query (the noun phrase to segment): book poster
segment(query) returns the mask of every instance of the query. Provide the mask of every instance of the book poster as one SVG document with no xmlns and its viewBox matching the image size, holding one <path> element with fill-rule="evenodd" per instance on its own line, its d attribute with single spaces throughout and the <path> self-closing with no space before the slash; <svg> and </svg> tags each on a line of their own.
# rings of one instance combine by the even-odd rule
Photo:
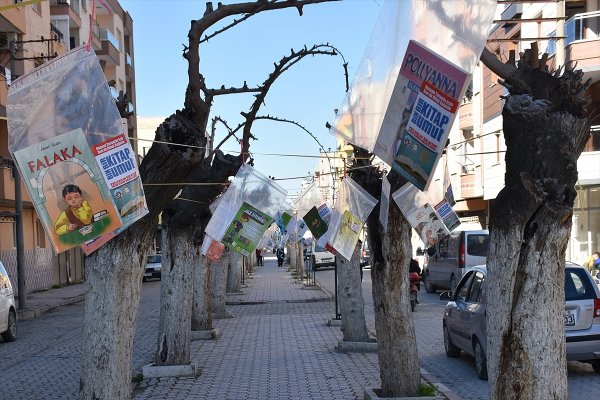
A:
<svg viewBox="0 0 600 400">
<path fill-rule="evenodd" d="M 407 219 L 411 225 L 415 230 L 427 247 L 433 246 L 448 233 L 449 233 L 444 224 L 440 219 L 434 209 L 428 204 L 426 204 L 407 216 Z"/>
<path fill-rule="evenodd" d="M 273 220 L 271 217 L 245 202 L 244 202 L 226 231 L 221 242 L 230 249 L 239 253 L 247 257 L 254 251 L 259 241 Z"/>
<path fill-rule="evenodd" d="M 211 239 L 210 244 L 206 253 L 206 257 L 212 261 L 215 262 L 219 261 L 221 259 L 225 246 L 221 243 L 213 239 Z"/>
<path fill-rule="evenodd" d="M 328 227 L 324 220 L 323 220 L 319 214 L 317 207 L 316 206 L 311 208 L 303 218 L 306 223 L 307 228 L 309 229 L 312 234 L 314 238 L 318 239 L 326 232 Z"/>
<path fill-rule="evenodd" d="M 126 136 L 122 134 L 92 146 L 93 153 L 110 190 L 111 195 L 120 215 L 123 225 L 115 232 L 111 232 L 82 245 L 82 250 L 88 255 L 97 249 L 148 213 L 146 202 L 134 152 Z"/>
<path fill-rule="evenodd" d="M 457 228 L 460 224 L 460 220 L 457 214 L 455 213 L 447 199 L 445 199 L 438 203 L 435 207 L 435 209 L 444 224 L 449 231 L 452 231 Z"/>
<path fill-rule="evenodd" d="M 84 135 L 82 129 L 76 129 L 17 151 L 13 154 L 32 202 L 56 253 L 75 247 L 119 228 L 122 223 L 107 185 Z"/>
<path fill-rule="evenodd" d="M 350 260 L 357 244 L 362 226 L 362 222 L 348 210 L 344 211 L 338 232 L 334 236 L 331 244 L 342 256 L 348 260 Z"/>
</svg>

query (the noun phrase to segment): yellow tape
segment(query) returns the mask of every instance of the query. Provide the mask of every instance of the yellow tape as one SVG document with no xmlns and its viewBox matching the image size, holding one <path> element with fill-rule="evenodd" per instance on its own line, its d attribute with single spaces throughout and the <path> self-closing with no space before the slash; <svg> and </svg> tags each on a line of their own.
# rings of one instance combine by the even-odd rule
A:
<svg viewBox="0 0 600 400">
<path fill-rule="evenodd" d="M 36 3 L 40 3 L 43 1 L 48 1 L 46 0 L 28 0 L 26 1 L 25 1 L 17 3 L 4 6 L 0 6 L 0 11 L 4 11 L 9 9 L 16 8 L 32 4 Z"/>
</svg>

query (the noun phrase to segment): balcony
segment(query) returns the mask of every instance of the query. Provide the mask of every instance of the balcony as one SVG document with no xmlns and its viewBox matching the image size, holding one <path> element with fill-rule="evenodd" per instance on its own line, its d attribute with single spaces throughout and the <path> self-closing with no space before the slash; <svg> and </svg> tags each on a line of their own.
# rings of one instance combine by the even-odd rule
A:
<svg viewBox="0 0 600 400">
<path fill-rule="evenodd" d="M 69 16 L 69 23 L 70 27 L 74 27 L 81 28 L 81 19 L 79 5 L 79 1 L 55 0 L 50 0 L 50 15 L 58 15 L 62 16 L 67 15 Z"/>
<path fill-rule="evenodd" d="M 132 59 L 129 53 L 125 53 L 125 59 L 126 65 L 125 69 L 126 81 L 130 82 L 134 80 L 134 69 Z"/>
<path fill-rule="evenodd" d="M 101 61 L 105 61 L 109 65 L 120 65 L 120 43 L 108 29 L 105 28 L 100 30 L 101 49 L 96 52 L 97 56 Z"/>
<path fill-rule="evenodd" d="M 473 106 L 472 101 L 463 101 L 459 108 L 459 130 L 473 130 Z"/>
<path fill-rule="evenodd" d="M 577 61 L 577 67 L 584 70 L 589 69 L 595 70 L 600 68 L 600 37 L 600 11 L 594 11 L 585 13 L 577 14 L 566 21 L 565 28 L 566 37 L 565 41 L 566 51 L 566 62 Z"/>
</svg>

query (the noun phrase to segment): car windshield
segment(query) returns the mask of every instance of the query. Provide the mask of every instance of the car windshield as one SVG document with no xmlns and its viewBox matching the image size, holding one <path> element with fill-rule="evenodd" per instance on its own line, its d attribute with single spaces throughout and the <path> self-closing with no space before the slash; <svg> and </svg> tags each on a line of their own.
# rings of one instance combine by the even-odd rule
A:
<svg viewBox="0 0 600 400">
<path fill-rule="evenodd" d="M 328 251 L 324 248 L 318 245 L 315 245 L 315 252 L 325 252 Z"/>
<path fill-rule="evenodd" d="M 159 255 L 152 255 L 148 256 L 148 263 L 161 263 L 161 256 Z"/>
<path fill-rule="evenodd" d="M 565 297 L 566 301 L 593 299 L 595 298 L 595 292 L 591 282 L 583 268 L 565 268 Z"/>
<path fill-rule="evenodd" d="M 470 234 L 467 239 L 467 252 L 469 255 L 487 257 L 489 248 L 489 234 Z"/>
</svg>

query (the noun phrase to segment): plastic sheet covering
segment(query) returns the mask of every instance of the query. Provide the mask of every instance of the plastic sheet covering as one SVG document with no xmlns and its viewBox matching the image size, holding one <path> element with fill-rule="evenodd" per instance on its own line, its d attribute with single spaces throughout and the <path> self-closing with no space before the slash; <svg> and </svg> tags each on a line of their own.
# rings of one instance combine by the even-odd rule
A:
<svg viewBox="0 0 600 400">
<path fill-rule="evenodd" d="M 406 49 L 410 40 L 415 40 L 432 51 L 443 56 L 447 60 L 468 73 L 472 73 L 477 63 L 486 41 L 496 8 L 496 0 L 414 0 L 410 1 L 385 1 L 355 76 L 330 129 L 330 133 L 377 154 L 391 166 L 394 140 L 402 119 L 403 104 L 390 104 Z M 379 140 L 383 148 L 376 152 L 375 145 L 381 135 L 389 140 Z"/>
<path fill-rule="evenodd" d="M 310 210 L 314 207 L 319 207 L 323 202 L 320 190 L 315 181 L 306 188 L 298 197 L 294 202 L 294 206 L 299 216 L 303 216 Z"/>
<path fill-rule="evenodd" d="M 380 207 L 379 220 L 383 228 L 384 232 L 388 233 L 387 232 L 388 228 L 389 206 L 389 202 L 391 193 L 391 185 L 389 181 L 386 176 L 383 176 L 382 183 L 382 189 L 381 194 Z"/>
<path fill-rule="evenodd" d="M 223 194 L 215 211 L 204 232 L 220 242 L 237 214 L 245 203 L 274 219 L 278 211 L 289 207 L 285 200 L 287 192 L 274 181 L 263 175 L 251 166 L 246 164 L 240 168 L 226 192 Z"/>
<path fill-rule="evenodd" d="M 60 252 L 79 245 L 88 255 L 148 212 L 135 157 L 122 121 L 97 58 L 93 51 L 79 47 L 21 77 L 11 84 L 7 99 L 7 113 L 9 137 L 8 145 L 20 171 L 37 213 L 55 252 Z"/>
<path fill-rule="evenodd" d="M 376 199 L 368 193 L 354 181 L 349 177 L 345 177 L 340 186 L 340 190 L 328 230 L 332 233 L 329 242 L 338 253 L 348 260 L 350 260 L 359 237 L 362 226 L 377 203 Z"/>
</svg>

